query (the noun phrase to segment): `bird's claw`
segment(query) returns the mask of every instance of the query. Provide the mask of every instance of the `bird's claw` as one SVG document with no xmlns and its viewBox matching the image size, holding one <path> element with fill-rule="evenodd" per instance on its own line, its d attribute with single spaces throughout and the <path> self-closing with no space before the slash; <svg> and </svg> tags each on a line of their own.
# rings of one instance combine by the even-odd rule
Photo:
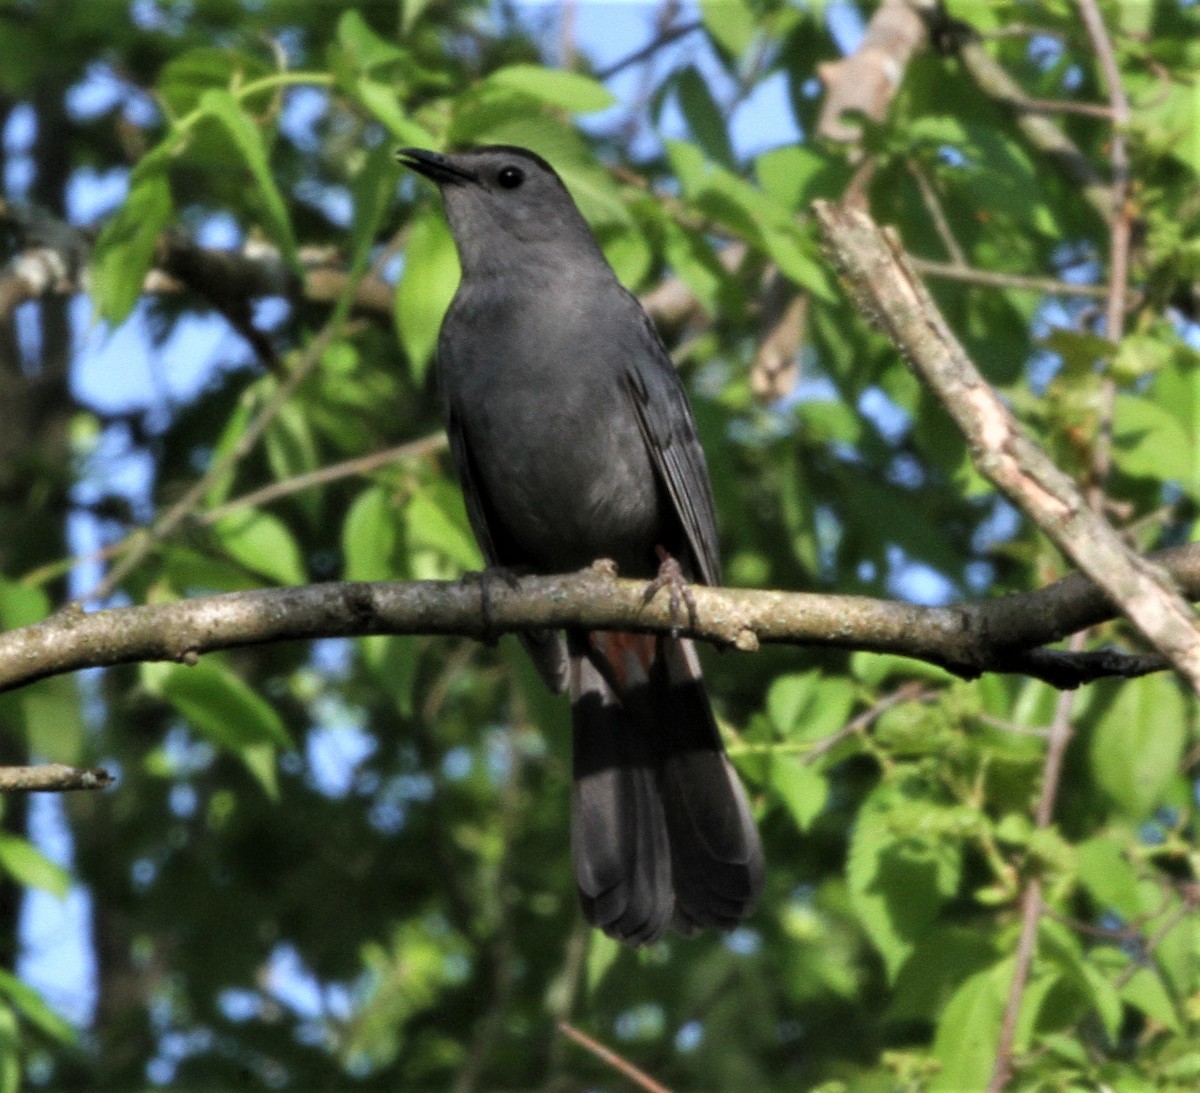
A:
<svg viewBox="0 0 1200 1093">
<path fill-rule="evenodd" d="M 643 605 L 649 604 L 658 592 L 665 587 L 669 589 L 669 603 L 672 626 L 671 633 L 672 638 L 678 638 L 680 630 L 680 604 L 686 604 L 689 624 L 694 630 L 697 625 L 697 611 L 694 597 L 680 564 L 662 545 L 656 547 L 656 552 L 660 560 L 658 575 L 648 583 L 642 598 Z"/>
<path fill-rule="evenodd" d="M 503 566 L 489 566 L 483 570 L 464 573 L 460 580 L 460 585 L 464 586 L 473 583 L 479 584 L 481 613 L 484 625 L 484 633 L 482 639 L 487 645 L 495 645 L 497 640 L 494 628 L 494 620 L 492 608 L 492 600 L 489 583 L 492 579 L 500 579 L 511 589 L 515 591 L 519 589 L 519 578 L 513 570 Z"/>
</svg>

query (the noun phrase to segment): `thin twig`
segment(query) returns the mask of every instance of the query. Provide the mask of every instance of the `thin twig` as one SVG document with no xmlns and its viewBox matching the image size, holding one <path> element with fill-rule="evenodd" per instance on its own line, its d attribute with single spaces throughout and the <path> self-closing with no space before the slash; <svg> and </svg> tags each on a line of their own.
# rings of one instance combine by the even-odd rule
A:
<svg viewBox="0 0 1200 1093">
<path fill-rule="evenodd" d="M 623 1057 L 580 1030 L 568 1021 L 561 1020 L 557 1022 L 558 1030 L 607 1065 L 621 1074 L 647 1093 L 671 1093 L 668 1087 L 661 1084 Z"/>
<path fill-rule="evenodd" d="M 313 487 L 349 477 L 368 474 L 388 465 L 443 449 L 447 444 L 445 432 L 439 432 L 375 453 L 342 461 L 279 481 L 241 495 L 195 516 L 195 523 L 203 527 L 212 525 L 224 517 L 247 508 L 261 506 Z M 76 567 L 107 560 L 120 554 L 130 547 L 131 535 L 85 554 L 71 556 L 39 567 L 26 573 L 21 579 L 24 585 L 37 586 L 55 580 Z"/>
<path fill-rule="evenodd" d="M 604 82 L 621 72 L 647 59 L 665 47 L 701 28 L 703 24 L 701 20 L 667 27 L 658 34 L 647 44 L 595 73 L 594 78 L 600 82 Z"/>
<path fill-rule="evenodd" d="M 1023 104 L 1023 109 L 1030 112 L 1046 114 L 1073 114 L 1111 120 L 1113 116 L 1112 107 L 1100 104 L 1067 100 L 1051 100 L 1035 98 L 1028 98 Z"/>
<path fill-rule="evenodd" d="M 918 681 L 910 681 L 903 684 L 894 691 L 878 700 L 869 708 L 852 719 L 841 729 L 818 741 L 803 756 L 803 763 L 811 764 L 834 748 L 844 740 L 866 730 L 887 710 L 897 705 L 912 701 L 920 701 L 935 692 L 933 689 Z"/>
<path fill-rule="evenodd" d="M 1044 907 L 1040 876 L 1034 875 L 1027 878 L 1021 904 L 1022 917 L 1021 932 L 1015 957 L 1014 973 L 1006 1006 L 988 1093 L 1000 1093 L 1008 1083 L 1012 1070 L 1012 1053 L 1020 1010 L 1036 950 L 1038 928 Z M 1041 790 L 1035 814 L 1036 827 L 1043 830 L 1050 825 L 1061 776 L 1063 758 L 1072 735 L 1072 718 L 1075 692 L 1063 692 L 1058 699 L 1050 731 Z M 1082 636 L 1077 636 L 1071 644 L 1074 649 L 1082 646 Z"/>
<path fill-rule="evenodd" d="M 439 432 L 369 455 L 346 460 L 270 484 L 233 499 L 201 514 L 196 518 L 204 525 L 211 524 L 232 513 L 248 507 L 256 507 L 306 489 L 348 477 L 363 475 L 397 462 L 431 453 L 446 447 L 445 432 Z"/>
<path fill-rule="evenodd" d="M 173 533 L 193 512 L 205 494 L 217 480 L 248 454 L 288 400 L 316 366 L 324 351 L 336 337 L 349 335 L 359 324 L 330 324 L 315 338 L 288 376 L 277 388 L 229 451 L 210 465 L 208 469 L 163 516 L 141 534 L 130 541 L 129 550 L 83 599 L 101 600 L 109 596 L 158 544 Z"/>
<path fill-rule="evenodd" d="M 1033 877 L 1028 880 L 1022 896 L 1021 909 L 1021 929 L 1015 960 L 1014 973 L 1005 1009 L 994 1067 L 986 1093 L 1002 1093 L 1011 1077 L 1012 1067 L 1012 1052 L 1020 1009 L 1035 949 L 1039 922 L 1043 907 L 1040 879 Z"/>
<path fill-rule="evenodd" d="M 966 255 L 955 237 L 936 191 L 921 164 L 913 157 L 909 157 L 906 161 L 907 168 L 917 184 L 921 194 L 923 203 L 929 213 L 938 234 L 951 259 L 952 268 L 958 270 L 968 268 Z"/>
<path fill-rule="evenodd" d="M 1130 120 L 1130 108 L 1111 41 L 1095 0 L 1078 0 L 1080 11 L 1106 85 L 1113 124 L 1110 140 L 1111 188 L 1109 272 L 1105 329 L 1107 339 L 1114 344 L 1119 343 L 1123 335 L 1128 287 L 1131 227 L 1129 204 L 1131 179 L 1129 158 L 1125 132 Z M 1102 405 L 1093 456 L 1093 477 L 1096 491 L 1102 491 L 1111 468 L 1112 426 L 1117 385 L 1111 377 L 1106 377 L 1102 389 Z"/>
<path fill-rule="evenodd" d="M 58 792 L 72 790 L 91 790 L 107 788 L 113 784 L 115 778 L 104 769 L 79 769 L 60 764 L 46 764 L 29 766 L 0 766 L 0 793 L 23 791 L 46 792 Z"/>
<path fill-rule="evenodd" d="M 1011 274 L 973 268 L 968 266 L 910 257 L 913 266 L 925 276 L 954 280 L 983 286 L 1034 292 L 1059 296 L 1107 299 L 1109 290 L 1107 286 L 1074 283 L 1051 278 Z"/>
<path fill-rule="evenodd" d="M 1200 888 L 1194 883 L 1189 883 L 1183 886 L 1180 904 L 1145 941 L 1144 948 L 1147 955 L 1153 953 L 1171 931 L 1192 915 L 1200 904 Z M 1114 986 L 1118 991 L 1125 986 L 1141 966 L 1137 961 L 1132 961 L 1114 980 Z"/>
</svg>

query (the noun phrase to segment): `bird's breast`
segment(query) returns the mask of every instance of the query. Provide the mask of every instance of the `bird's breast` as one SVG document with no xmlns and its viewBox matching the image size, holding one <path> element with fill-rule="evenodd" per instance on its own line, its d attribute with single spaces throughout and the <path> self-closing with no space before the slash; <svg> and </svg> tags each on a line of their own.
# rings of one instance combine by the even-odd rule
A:
<svg viewBox="0 0 1200 1093">
<path fill-rule="evenodd" d="M 440 368 L 445 396 L 463 432 L 490 513 L 504 525 L 504 535 L 524 556 L 513 561 L 549 572 L 580 568 L 600 557 L 613 557 L 623 572 L 637 574 L 649 568 L 664 516 L 662 493 L 623 380 L 626 365 L 614 340 L 596 336 L 603 321 L 588 323 L 579 306 L 558 307 L 544 299 L 533 311 L 527 303 L 451 316 L 455 325 L 441 345 Z"/>
</svg>

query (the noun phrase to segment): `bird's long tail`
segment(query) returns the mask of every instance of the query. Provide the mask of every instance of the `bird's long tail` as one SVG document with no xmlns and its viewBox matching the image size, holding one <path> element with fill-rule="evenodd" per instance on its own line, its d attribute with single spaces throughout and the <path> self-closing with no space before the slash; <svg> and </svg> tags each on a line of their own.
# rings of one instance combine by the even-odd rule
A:
<svg viewBox="0 0 1200 1093">
<path fill-rule="evenodd" d="M 691 641 L 663 636 L 596 632 L 570 636 L 570 684 L 574 742 L 574 771 L 572 839 L 576 880 L 586 918 L 611 936 L 635 946 L 655 941 L 671 923 L 687 934 L 703 927 L 733 928 L 751 913 L 762 891 L 764 873 L 762 849 L 742 786 L 723 749 L 702 680 L 698 658 Z"/>
</svg>

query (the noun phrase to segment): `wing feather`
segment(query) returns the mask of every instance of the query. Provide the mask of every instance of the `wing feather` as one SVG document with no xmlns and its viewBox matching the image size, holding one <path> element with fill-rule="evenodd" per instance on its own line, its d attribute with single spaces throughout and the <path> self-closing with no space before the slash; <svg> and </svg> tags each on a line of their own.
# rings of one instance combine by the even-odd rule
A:
<svg viewBox="0 0 1200 1093">
<path fill-rule="evenodd" d="M 721 578 L 715 510 L 705 456 L 699 441 L 691 408 L 679 376 L 649 318 L 642 311 L 643 349 L 628 364 L 624 379 L 642 434 L 655 466 L 665 485 L 684 530 L 698 570 L 697 576 L 704 584 L 719 585 Z"/>
</svg>

